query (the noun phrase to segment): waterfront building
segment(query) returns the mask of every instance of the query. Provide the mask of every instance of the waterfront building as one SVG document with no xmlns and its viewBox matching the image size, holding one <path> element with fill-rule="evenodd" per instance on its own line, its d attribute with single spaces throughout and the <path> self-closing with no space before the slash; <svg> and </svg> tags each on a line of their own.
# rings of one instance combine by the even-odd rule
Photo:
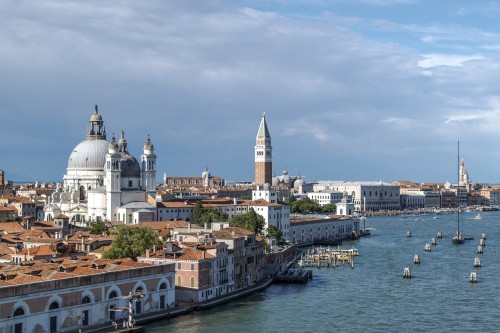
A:
<svg viewBox="0 0 500 333">
<path fill-rule="evenodd" d="M 96 106 L 95 111 L 90 118 L 85 140 L 79 143 L 73 150 L 69 157 L 67 171 L 64 177 L 64 185 L 59 187 L 52 195 L 49 202 L 45 207 L 45 220 L 50 220 L 61 213 L 70 217 L 70 223 L 83 227 L 88 226 L 90 222 L 97 221 L 118 220 L 128 223 L 132 222 L 128 214 L 119 213 L 119 208 L 133 202 L 140 202 L 146 204 L 148 196 L 156 197 L 156 156 L 149 135 L 144 145 L 140 165 L 135 157 L 129 153 L 123 130 L 117 143 L 113 135 L 111 142 L 106 140 L 106 133 L 103 120 Z M 155 207 L 147 204 L 145 209 L 154 211 Z"/>
<path fill-rule="evenodd" d="M 413 184 L 409 185 L 401 186 L 400 190 L 401 198 L 401 208 L 404 209 L 431 208 L 441 208 L 440 201 L 440 192 L 436 190 L 429 186 L 422 186 Z"/>
<path fill-rule="evenodd" d="M 500 205 L 500 187 L 488 187 L 480 190 L 480 194 L 487 200 L 486 204 L 493 206 L 495 206 Z"/>
<path fill-rule="evenodd" d="M 358 236 L 360 233 L 359 219 L 354 219 L 350 216 L 345 216 L 333 215 L 325 217 L 323 216 L 311 216 L 295 215 L 291 217 L 290 224 L 290 239 L 292 243 L 300 244 L 303 243 L 312 243 L 315 241 L 319 241 L 339 239 L 350 238 L 354 231 Z"/>
<path fill-rule="evenodd" d="M 443 208 L 455 208 L 457 203 L 457 199 L 456 192 L 455 192 L 448 190 L 441 190 L 440 192 L 441 198 L 440 207 Z"/>
<path fill-rule="evenodd" d="M 346 191 L 353 201 L 356 212 L 388 210 L 400 210 L 400 185 L 391 184 L 380 181 L 376 182 L 358 182 L 336 181 L 318 181 L 313 186 L 314 192 L 329 190 L 338 192 L 342 192 Z"/>
<path fill-rule="evenodd" d="M 215 242 L 214 238 L 203 237 L 203 242 L 188 242 L 184 241 L 177 244 L 168 241 L 163 249 L 152 253 L 148 251 L 145 256 L 141 256 L 137 258 L 138 262 L 142 262 L 155 265 L 174 264 L 175 270 L 175 284 L 176 300 L 180 302 L 194 303 L 198 303 L 212 299 L 229 293 L 235 290 L 234 279 L 234 255 L 228 251 L 228 245 L 222 242 Z"/>
<path fill-rule="evenodd" d="M 0 332 L 56 332 L 75 331 L 96 328 L 112 328 L 111 321 L 117 321 L 120 326 L 127 313 L 129 295 L 138 295 L 137 301 L 133 303 L 134 315 L 157 314 L 175 306 L 174 265 L 170 264 L 155 266 L 134 262 L 128 259 L 100 260 L 90 257 L 81 257 L 77 259 L 61 258 L 52 259 L 48 262 L 32 261 L 24 265 L 2 264 L 0 268 L 0 321 Z"/>
<path fill-rule="evenodd" d="M 401 209 L 414 210 L 419 209 L 423 209 L 425 206 L 425 194 L 423 193 L 413 193 L 411 194 L 401 194 Z"/>
<path fill-rule="evenodd" d="M 471 191 L 468 195 L 467 199 L 468 201 L 467 202 L 468 206 L 482 206 L 486 205 L 488 201 L 487 200 L 484 196 L 481 195 L 480 191 Z"/>
<path fill-rule="evenodd" d="M 255 184 L 261 186 L 265 184 L 272 184 L 272 154 L 271 137 L 267 125 L 265 117 L 265 113 L 263 113 L 256 139 L 256 144 L 254 148 L 255 154 L 254 156 L 255 160 L 255 176 L 254 180 Z"/>
</svg>

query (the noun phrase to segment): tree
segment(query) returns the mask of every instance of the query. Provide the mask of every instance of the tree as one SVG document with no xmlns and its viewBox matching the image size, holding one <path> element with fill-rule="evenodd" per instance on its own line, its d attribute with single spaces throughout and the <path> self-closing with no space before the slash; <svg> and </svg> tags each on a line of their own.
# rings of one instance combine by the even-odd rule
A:
<svg viewBox="0 0 500 333">
<path fill-rule="evenodd" d="M 91 234 L 100 235 L 101 235 L 108 230 L 107 229 L 105 222 L 101 221 L 97 221 L 97 222 L 92 223 L 89 229 L 89 230 Z"/>
<path fill-rule="evenodd" d="M 279 245 L 283 245 L 286 243 L 284 237 L 283 239 L 283 234 L 281 230 L 276 227 L 277 226 L 270 225 L 267 230 L 267 237 L 276 239 L 277 244 Z"/>
<path fill-rule="evenodd" d="M 113 241 L 111 248 L 106 251 L 103 255 L 103 259 L 112 259 L 128 257 L 133 259 L 135 261 L 139 255 L 142 255 L 148 249 L 152 249 L 154 245 L 161 245 L 161 242 L 152 229 L 146 227 L 122 226 L 117 229 L 116 237 Z"/>
<path fill-rule="evenodd" d="M 336 211 L 336 205 L 334 204 L 327 204 L 323 206 L 322 207 L 322 212 L 325 213 L 335 213 Z"/>
<path fill-rule="evenodd" d="M 316 202 L 312 200 L 308 197 L 303 197 L 302 199 L 296 200 L 291 203 L 290 210 L 291 213 L 318 213 L 322 211 L 322 209 L 320 205 Z"/>
<path fill-rule="evenodd" d="M 230 222 L 230 226 L 234 227 L 238 227 L 243 229 L 248 230 L 258 235 L 261 235 L 265 225 L 265 221 L 264 217 L 256 213 L 252 207 L 248 213 L 235 215 Z"/>
<path fill-rule="evenodd" d="M 218 220 L 220 221 L 222 220 L 227 221 L 229 215 L 219 210 L 211 208 L 203 208 L 201 201 L 198 200 L 195 204 L 193 211 L 193 215 L 192 222 L 196 224 L 204 225 L 206 223 L 208 227 L 213 222 Z"/>
<path fill-rule="evenodd" d="M 196 201 L 193 211 L 193 214 L 192 223 L 196 224 L 200 224 L 202 213 L 202 205 L 200 200 Z"/>
</svg>

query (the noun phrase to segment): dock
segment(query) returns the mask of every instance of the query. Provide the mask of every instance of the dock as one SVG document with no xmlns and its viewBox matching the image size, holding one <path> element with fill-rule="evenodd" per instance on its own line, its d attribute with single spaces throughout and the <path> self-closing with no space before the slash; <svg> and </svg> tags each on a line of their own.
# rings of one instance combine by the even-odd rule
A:
<svg viewBox="0 0 500 333">
<path fill-rule="evenodd" d="M 345 249 L 326 247 L 319 247 L 317 248 L 309 248 L 307 252 L 302 254 L 297 264 L 301 267 L 338 267 L 339 263 L 348 263 L 354 269 L 354 257 L 360 255 L 356 249 Z"/>
</svg>

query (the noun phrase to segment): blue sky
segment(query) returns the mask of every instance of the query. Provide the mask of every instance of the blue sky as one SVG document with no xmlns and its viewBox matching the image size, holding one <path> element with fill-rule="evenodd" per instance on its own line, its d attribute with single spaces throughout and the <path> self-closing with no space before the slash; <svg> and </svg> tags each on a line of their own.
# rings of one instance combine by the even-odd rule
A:
<svg viewBox="0 0 500 333">
<path fill-rule="evenodd" d="M 130 150 L 139 158 L 145 140 L 150 134 L 158 156 L 158 179 L 164 174 L 182 176 L 200 175 L 206 164 L 213 175 L 236 181 L 253 180 L 253 149 L 261 115 L 265 110 L 273 146 L 273 168 L 278 175 L 286 167 L 291 175 L 302 174 L 307 181 L 331 179 L 436 182 L 456 179 L 456 141 L 461 140 L 461 152 L 472 180 L 476 182 L 500 183 L 500 99 L 498 94 L 500 83 L 500 4 L 495 2 L 394 0 L 270 1 L 84 1 L 25 0 L 0 2 L 0 102 L 2 126 L 0 133 L 0 167 L 11 180 L 61 181 L 70 152 L 84 138 L 88 120 L 96 103 L 104 119 L 108 135 L 125 131 Z"/>
</svg>

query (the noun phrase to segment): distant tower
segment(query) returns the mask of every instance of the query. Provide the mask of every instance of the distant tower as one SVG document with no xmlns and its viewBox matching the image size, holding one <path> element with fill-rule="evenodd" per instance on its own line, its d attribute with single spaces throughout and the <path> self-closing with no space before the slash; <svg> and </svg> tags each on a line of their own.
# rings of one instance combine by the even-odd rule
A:
<svg viewBox="0 0 500 333">
<path fill-rule="evenodd" d="M 4 175 L 4 171 L 2 170 L 0 170 L 0 186 L 4 186 L 5 184 Z"/>
<path fill-rule="evenodd" d="M 120 162 L 121 156 L 119 151 L 119 147 L 115 140 L 115 137 L 113 136 L 106 155 L 105 174 L 105 182 L 107 191 L 106 195 L 107 204 L 106 219 L 112 221 L 117 221 L 116 212 L 117 208 L 120 206 L 121 192 L 121 171 Z"/>
<path fill-rule="evenodd" d="M 210 178 L 211 176 L 207 166 L 206 166 L 204 171 L 203 171 L 201 176 L 203 184 L 203 187 L 208 188 L 210 185 Z"/>
<path fill-rule="evenodd" d="M 466 168 L 465 165 L 464 159 L 462 158 L 460 166 L 460 180 L 459 178 L 460 183 L 462 183 L 466 185 L 470 182 L 469 180 L 469 176 Z"/>
<path fill-rule="evenodd" d="M 263 113 L 259 129 L 257 135 L 256 139 L 255 154 L 255 184 L 260 186 L 266 183 L 271 184 L 272 182 L 272 152 L 271 139 L 265 118 L 265 113 Z"/>
<path fill-rule="evenodd" d="M 146 193 L 154 198 L 156 197 L 156 156 L 154 153 L 154 147 L 148 134 L 147 142 L 144 144 L 143 153 L 141 156 L 142 168 L 142 187 L 146 192 Z"/>
</svg>

